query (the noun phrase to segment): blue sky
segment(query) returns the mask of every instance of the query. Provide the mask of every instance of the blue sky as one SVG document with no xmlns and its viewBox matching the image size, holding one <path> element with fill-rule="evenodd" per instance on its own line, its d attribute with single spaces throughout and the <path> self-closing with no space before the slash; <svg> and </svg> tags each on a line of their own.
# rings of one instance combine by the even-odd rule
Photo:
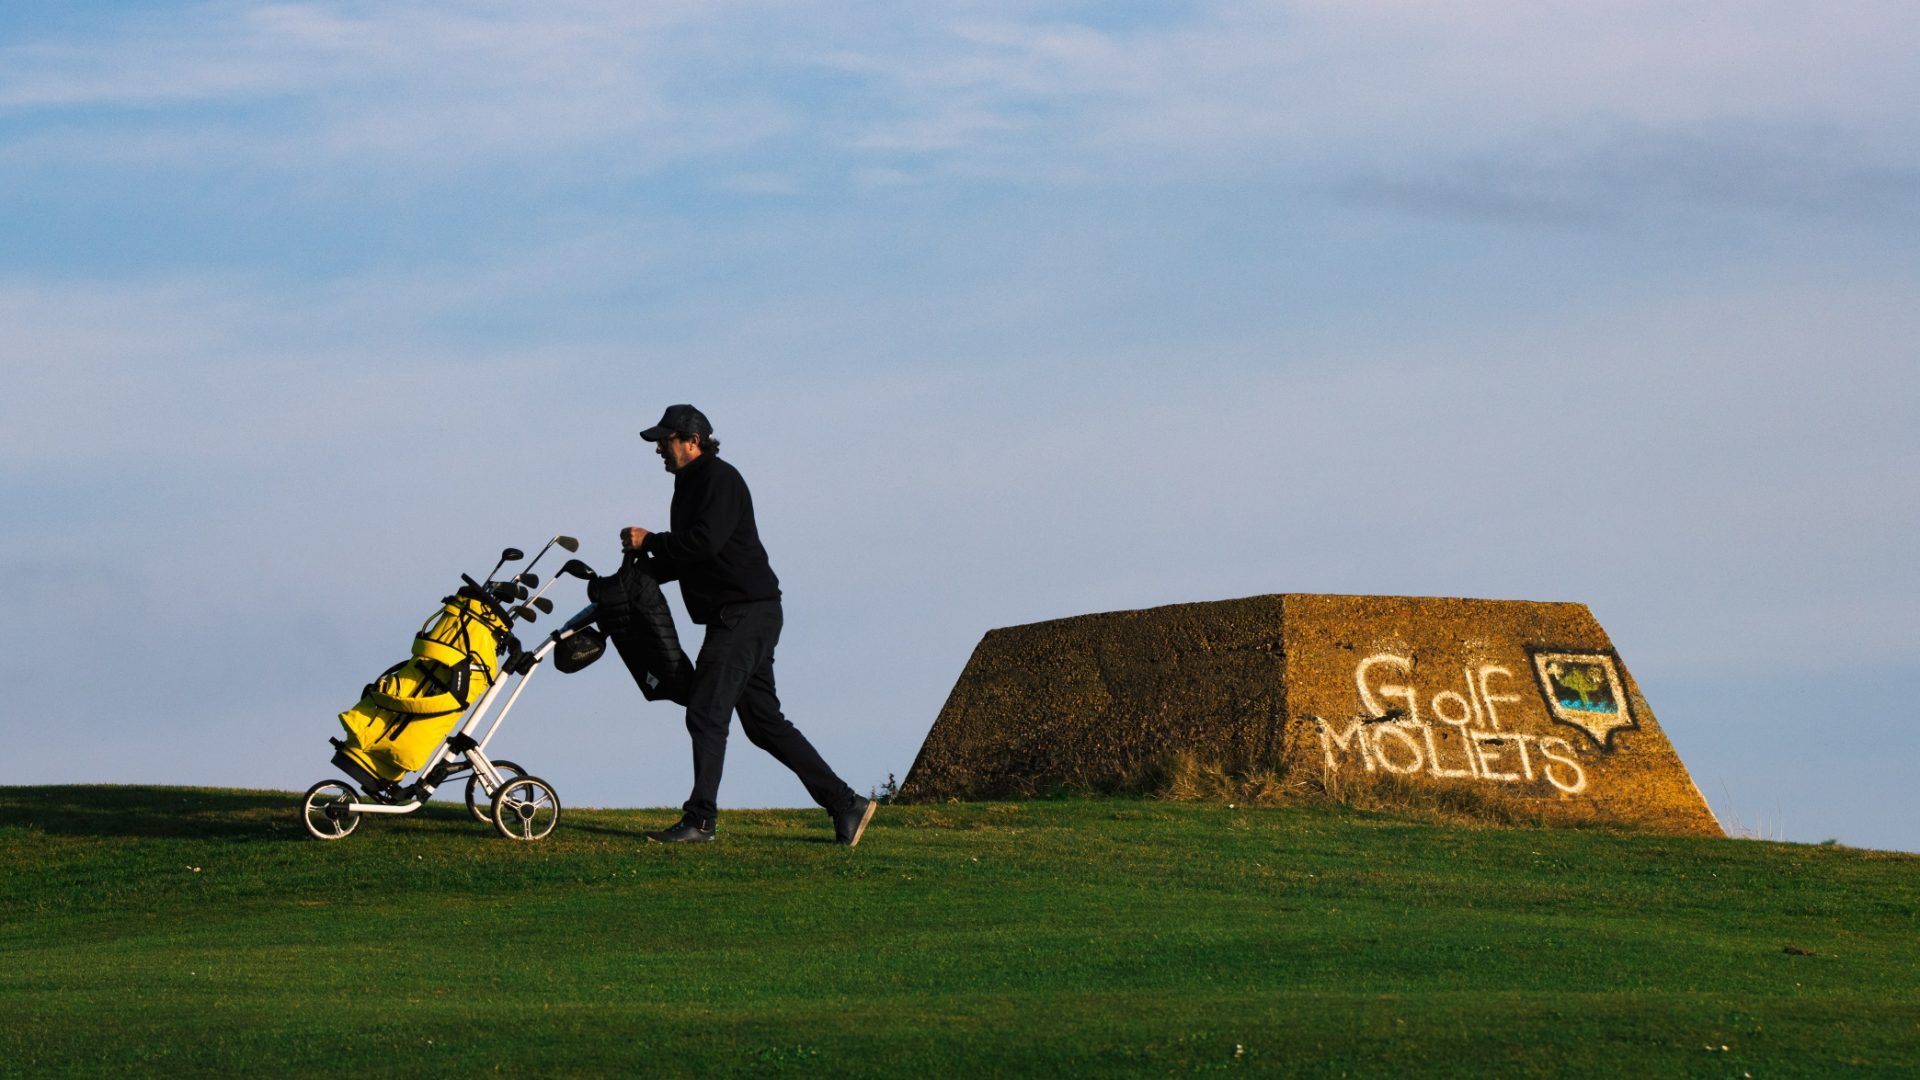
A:
<svg viewBox="0 0 1920 1080">
<path fill-rule="evenodd" d="M 0 548 L 20 592 L 0 655 L 9 694 L 0 782 L 125 781 L 300 787 L 322 776 L 332 722 L 458 575 L 563 530 L 608 564 L 618 526 L 662 522 L 670 482 L 633 434 L 673 401 L 700 403 L 751 482 L 789 607 L 779 669 L 790 713 L 859 788 L 903 773 L 973 645 L 989 627 L 1094 611 L 1291 590 L 1578 600 L 1594 608 L 1722 819 L 1765 835 L 1919 850 L 1913 540 L 1920 522 L 1920 68 L 1920 11 L 1900 3 L 1195 3 L 555 3 L 9 3 L 0 14 Z M 685 793 L 688 751 L 672 708 L 642 705 L 613 668 L 534 686 L 501 739 L 580 805 L 675 805 Z M 721 796 L 727 805 L 804 805 L 798 783 L 741 742 Z"/>
</svg>

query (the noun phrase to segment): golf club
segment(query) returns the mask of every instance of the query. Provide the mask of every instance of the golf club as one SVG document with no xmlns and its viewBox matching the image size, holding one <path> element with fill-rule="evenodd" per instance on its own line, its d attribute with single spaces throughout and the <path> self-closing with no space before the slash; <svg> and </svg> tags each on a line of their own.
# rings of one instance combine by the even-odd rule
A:
<svg viewBox="0 0 1920 1080">
<path fill-rule="evenodd" d="M 510 561 L 515 561 L 524 558 L 524 554 L 519 548 L 507 547 L 502 551 L 500 559 L 489 573 L 486 579 L 487 582 L 492 582 L 501 566 Z"/>
<path fill-rule="evenodd" d="M 569 553 L 577 552 L 579 545 L 578 540 L 570 536 L 562 535 L 557 535 L 552 538 L 546 544 L 524 568 L 523 572 L 530 571 L 551 548 L 557 544 Z"/>
</svg>

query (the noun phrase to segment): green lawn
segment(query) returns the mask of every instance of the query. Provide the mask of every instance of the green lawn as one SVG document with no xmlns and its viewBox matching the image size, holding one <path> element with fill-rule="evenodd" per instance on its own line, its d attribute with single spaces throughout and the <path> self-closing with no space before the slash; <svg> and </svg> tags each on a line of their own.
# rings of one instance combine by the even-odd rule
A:
<svg viewBox="0 0 1920 1080">
<path fill-rule="evenodd" d="M 515 1074 L 1142 1075 L 1228 1070 L 1314 1075 L 1627 1075 L 1753 1077 L 1920 1074 L 1920 857 L 1849 849 L 1577 830 L 1463 829 L 1336 808 L 1255 809 L 1119 800 L 883 807 L 859 850 L 835 847 L 824 813 L 795 811 L 723 812 L 719 842 L 694 849 L 644 844 L 641 830 L 673 821 L 674 812 L 570 810 L 551 839 L 531 845 L 501 840 L 453 806 L 364 823 L 336 844 L 307 838 L 292 794 L 148 787 L 0 788 L 0 1074 Z"/>
</svg>

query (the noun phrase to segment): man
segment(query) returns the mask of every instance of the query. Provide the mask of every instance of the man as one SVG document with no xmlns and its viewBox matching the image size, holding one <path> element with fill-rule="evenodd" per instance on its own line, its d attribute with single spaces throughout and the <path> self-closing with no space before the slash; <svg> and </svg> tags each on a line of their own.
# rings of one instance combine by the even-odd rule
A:
<svg viewBox="0 0 1920 1080">
<path fill-rule="evenodd" d="M 695 665 L 686 721 L 693 748 L 694 784 L 678 825 L 646 834 L 651 841 L 706 842 L 715 836 L 716 803 L 731 716 L 737 711 L 747 738 L 794 772 L 817 803 L 831 814 L 839 844 L 857 845 L 876 808 L 844 783 L 781 712 L 773 674 L 774 652 L 783 622 L 779 585 L 757 531 L 750 493 L 740 471 L 718 457 L 719 443 L 707 418 L 689 403 L 670 406 L 658 424 L 641 432 L 675 478 L 668 533 L 631 526 L 620 531 L 623 548 L 641 552 L 658 582 L 678 581 L 690 618 L 707 629 Z"/>
</svg>

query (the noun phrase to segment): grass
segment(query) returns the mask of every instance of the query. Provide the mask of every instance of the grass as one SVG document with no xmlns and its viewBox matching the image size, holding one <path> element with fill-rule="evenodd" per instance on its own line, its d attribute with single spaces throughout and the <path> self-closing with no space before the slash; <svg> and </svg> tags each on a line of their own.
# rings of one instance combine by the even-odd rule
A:
<svg viewBox="0 0 1920 1080">
<path fill-rule="evenodd" d="M 1423 817 L 1322 804 L 1268 808 L 1135 799 L 885 807 L 859 850 L 837 848 L 821 812 L 723 811 L 720 842 L 696 849 L 643 844 L 640 831 L 673 820 L 671 811 L 570 811 L 552 838 L 532 845 L 500 840 L 452 806 L 363 824 L 338 844 L 307 839 L 289 793 L 141 787 L 0 788 L 0 1075 L 539 1073 L 557 1075 L 1154 1075 L 1235 1070 L 1315 1076 L 1415 1075 L 1909 1076 L 1920 1070 L 1920 857 L 1843 848 L 1580 830 L 1451 827 Z"/>
<path fill-rule="evenodd" d="M 1407 814 L 1435 822 L 1471 826 L 1486 825 L 1579 828 L 1618 828 L 1578 802 L 1555 804 L 1517 797 L 1482 783 L 1414 778 L 1389 772 L 1346 773 L 1289 770 L 1284 762 L 1220 763 L 1182 752 L 1140 778 L 1131 793 L 1173 802 L 1205 802 L 1268 807 L 1293 806 L 1340 806 L 1355 810 Z"/>
</svg>

